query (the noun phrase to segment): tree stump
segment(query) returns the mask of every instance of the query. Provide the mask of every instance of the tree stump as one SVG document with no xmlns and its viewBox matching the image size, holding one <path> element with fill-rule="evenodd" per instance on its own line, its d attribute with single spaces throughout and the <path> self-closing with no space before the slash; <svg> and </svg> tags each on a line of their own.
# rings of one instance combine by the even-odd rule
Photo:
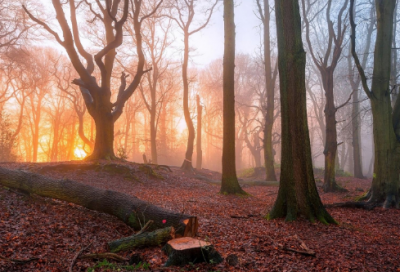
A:
<svg viewBox="0 0 400 272">
<path fill-rule="evenodd" d="M 107 243 L 111 252 L 116 253 L 124 250 L 128 250 L 136 247 L 147 246 L 157 246 L 167 242 L 168 241 L 175 238 L 175 232 L 173 227 L 166 227 L 168 228 L 159 229 L 152 232 L 142 233 L 138 235 L 134 235 L 117 240 Z"/>
<path fill-rule="evenodd" d="M 181 266 L 191 263 L 196 263 L 205 262 L 215 264 L 222 262 L 224 260 L 221 256 L 214 248 L 210 243 L 205 241 L 199 240 L 189 237 L 184 237 L 171 240 L 163 247 L 163 251 L 170 257 L 165 264 L 165 266 L 170 266 L 174 265 Z"/>
</svg>

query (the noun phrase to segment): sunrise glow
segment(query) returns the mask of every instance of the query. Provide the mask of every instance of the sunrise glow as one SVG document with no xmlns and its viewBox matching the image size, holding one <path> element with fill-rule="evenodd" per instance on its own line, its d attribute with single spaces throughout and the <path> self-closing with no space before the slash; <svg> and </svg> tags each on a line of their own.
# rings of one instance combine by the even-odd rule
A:
<svg viewBox="0 0 400 272">
<path fill-rule="evenodd" d="M 87 156 L 86 152 L 82 149 L 78 147 L 76 147 L 74 151 L 74 154 L 76 158 L 81 159 L 85 158 Z"/>
</svg>

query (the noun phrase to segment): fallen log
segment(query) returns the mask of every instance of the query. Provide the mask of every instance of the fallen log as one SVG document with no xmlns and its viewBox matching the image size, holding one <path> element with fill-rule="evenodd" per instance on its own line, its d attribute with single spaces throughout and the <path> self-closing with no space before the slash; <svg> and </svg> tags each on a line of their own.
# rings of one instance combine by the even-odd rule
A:
<svg viewBox="0 0 400 272">
<path fill-rule="evenodd" d="M 205 241 L 199 240 L 189 237 L 184 237 L 171 240 L 163 247 L 163 250 L 169 257 L 165 265 L 166 267 L 174 265 L 179 266 L 185 265 L 191 263 L 196 263 L 205 262 L 215 264 L 219 263 L 223 261 L 223 259 L 219 253 L 215 250 L 211 243 Z"/>
<path fill-rule="evenodd" d="M 168 211 L 133 196 L 114 191 L 107 190 L 90 186 L 74 181 L 66 179 L 58 180 L 41 175 L 29 172 L 17 170 L 12 170 L 0 167 L 0 184 L 7 187 L 21 190 L 44 197 L 48 197 L 66 201 L 97 211 L 106 213 L 115 216 L 131 227 L 136 230 L 141 230 L 141 225 L 152 219 L 153 223 L 148 230 L 153 230 L 170 226 L 174 227 L 176 237 L 187 236 L 195 236 L 198 228 L 198 222 L 197 217 Z"/>
<path fill-rule="evenodd" d="M 175 238 L 175 232 L 173 227 L 166 227 L 168 228 L 158 229 L 152 232 L 145 232 L 140 234 L 127 237 L 113 241 L 108 243 L 109 250 L 113 253 L 116 253 L 122 251 L 144 246 L 148 247 L 149 246 L 157 246 L 165 243 L 170 240 Z"/>
</svg>

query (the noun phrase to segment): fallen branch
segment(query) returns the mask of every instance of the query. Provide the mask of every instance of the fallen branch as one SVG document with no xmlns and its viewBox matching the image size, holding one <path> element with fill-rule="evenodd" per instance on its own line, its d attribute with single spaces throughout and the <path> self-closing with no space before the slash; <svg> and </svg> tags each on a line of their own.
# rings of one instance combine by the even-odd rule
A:
<svg viewBox="0 0 400 272">
<path fill-rule="evenodd" d="M 173 227 L 166 227 L 168 228 L 159 229 L 155 231 L 131 236 L 110 242 L 108 244 L 110 251 L 114 253 L 139 247 L 146 246 L 157 246 L 167 242 L 170 240 L 175 238 L 175 232 Z"/>
<path fill-rule="evenodd" d="M 91 242 L 89 245 L 83 248 L 76 254 L 72 260 L 69 268 L 69 272 L 73 272 L 73 267 L 78 257 L 93 244 Z"/>
<path fill-rule="evenodd" d="M 142 229 L 140 231 L 135 234 L 135 235 L 139 235 L 147 231 L 147 230 L 154 221 L 150 220 L 142 227 Z"/>
<path fill-rule="evenodd" d="M 99 253 L 87 254 L 77 257 L 80 259 L 110 259 L 115 261 L 124 262 L 129 261 L 129 259 L 123 257 L 117 254 L 108 252 L 106 253 Z"/>
<path fill-rule="evenodd" d="M 276 242 L 269 236 L 267 236 L 271 241 L 273 243 L 274 247 L 278 248 L 281 250 L 289 251 L 304 255 L 308 256 L 312 256 L 315 257 L 316 255 L 315 251 L 312 250 L 308 248 L 306 244 L 295 234 L 293 237 L 300 242 L 300 247 L 304 250 L 296 250 L 283 245 Z"/>
<path fill-rule="evenodd" d="M 12 262 L 21 264 L 30 262 L 36 260 L 40 259 L 35 257 L 34 258 L 24 259 L 17 259 L 7 258 L 1 255 L 0 256 L 0 260 L 2 260 L 8 262 Z"/>
</svg>

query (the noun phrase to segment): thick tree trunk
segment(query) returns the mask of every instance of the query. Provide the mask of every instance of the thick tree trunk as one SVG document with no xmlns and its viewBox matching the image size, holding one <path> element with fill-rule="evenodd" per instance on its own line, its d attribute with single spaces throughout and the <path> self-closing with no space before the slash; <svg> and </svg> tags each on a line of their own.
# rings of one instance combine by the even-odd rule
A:
<svg viewBox="0 0 400 272">
<path fill-rule="evenodd" d="M 268 216 L 269 219 L 285 217 L 287 221 L 295 220 L 300 213 L 311 221 L 318 220 L 324 223 L 336 223 L 325 209 L 319 197 L 314 178 L 311 157 L 311 151 L 307 120 L 307 113 L 305 79 L 306 55 L 304 51 L 301 36 L 301 20 L 299 12 L 299 5 L 297 0 L 275 0 L 278 43 L 278 51 L 279 73 L 281 93 L 282 142 L 281 179 L 277 198 L 273 208 Z"/>
<path fill-rule="evenodd" d="M 385 95 L 379 99 L 372 99 L 371 103 L 373 114 L 373 130 L 374 134 L 375 158 L 374 171 L 372 185 L 370 192 L 370 197 L 369 202 L 376 203 L 384 203 L 384 207 L 398 206 L 400 200 L 399 195 L 399 157 L 396 153 L 396 148 L 398 145 L 392 123 L 392 110 L 390 100 L 390 96 Z"/>
<path fill-rule="evenodd" d="M 198 94 L 196 99 L 197 103 L 197 134 L 196 151 L 197 155 L 196 164 L 196 169 L 200 170 L 202 167 L 202 136 L 201 138 L 202 132 L 202 108 L 203 108 L 200 102 L 200 98 Z"/>
<path fill-rule="evenodd" d="M 223 139 L 222 162 L 222 177 L 220 193 L 225 194 L 247 194 L 241 189 L 236 175 L 235 154 L 235 108 L 234 87 L 235 51 L 235 35 L 234 12 L 234 5 L 233 0 L 224 0 L 224 31 L 225 35 L 223 65 Z"/>
<path fill-rule="evenodd" d="M 95 141 L 93 150 L 92 154 L 88 156 L 85 160 L 96 160 L 100 159 L 113 160 L 117 159 L 114 153 L 113 145 L 114 143 L 114 122 L 113 117 L 111 114 L 111 110 L 107 108 L 111 107 L 111 103 L 105 101 L 105 105 L 100 106 L 94 111 L 96 112 L 89 111 L 93 118 L 95 123 L 96 131 Z"/>
<path fill-rule="evenodd" d="M 276 75 L 272 76 L 271 61 L 270 38 L 270 15 L 269 0 L 264 0 L 264 55 L 266 88 L 267 92 L 267 107 L 265 115 L 264 134 L 264 159 L 266 174 L 266 181 L 275 181 L 277 180 L 274 167 L 274 153 L 272 141 L 272 134 L 274 119 L 274 107 L 275 87 L 275 83 Z"/>
<path fill-rule="evenodd" d="M 198 225 L 197 218 L 192 216 L 167 211 L 135 197 L 118 192 L 102 189 L 86 185 L 75 181 L 63 179 L 57 180 L 40 175 L 23 171 L 11 170 L 0 167 L 0 184 L 7 187 L 18 189 L 45 197 L 53 198 L 77 204 L 92 210 L 103 212 L 115 216 L 131 227 L 137 230 L 141 230 L 141 226 L 151 219 L 153 222 L 149 229 L 156 229 L 170 226 L 174 227 L 177 236 L 196 236 Z"/>
<path fill-rule="evenodd" d="M 355 51 L 355 24 L 353 15 L 354 0 L 351 0 L 350 11 L 351 11 L 350 22 L 352 30 L 352 54 L 360 74 L 362 81 L 364 90 L 370 99 L 373 118 L 373 126 L 375 151 L 374 153 L 375 159 L 372 186 L 369 193 L 369 203 L 373 205 L 379 205 L 383 204 L 384 207 L 398 206 L 400 201 L 399 194 L 399 167 L 400 163 L 399 148 L 399 143 L 396 137 L 397 119 L 399 117 L 400 105 L 395 105 L 394 114 L 392 116 L 392 109 L 389 84 L 391 71 L 391 58 L 393 31 L 393 20 L 396 1 L 384 1 L 376 0 L 375 3 L 377 23 L 377 30 L 374 54 L 374 64 L 371 89 L 369 89 L 363 68 L 361 66 L 357 55 Z"/>
</svg>

